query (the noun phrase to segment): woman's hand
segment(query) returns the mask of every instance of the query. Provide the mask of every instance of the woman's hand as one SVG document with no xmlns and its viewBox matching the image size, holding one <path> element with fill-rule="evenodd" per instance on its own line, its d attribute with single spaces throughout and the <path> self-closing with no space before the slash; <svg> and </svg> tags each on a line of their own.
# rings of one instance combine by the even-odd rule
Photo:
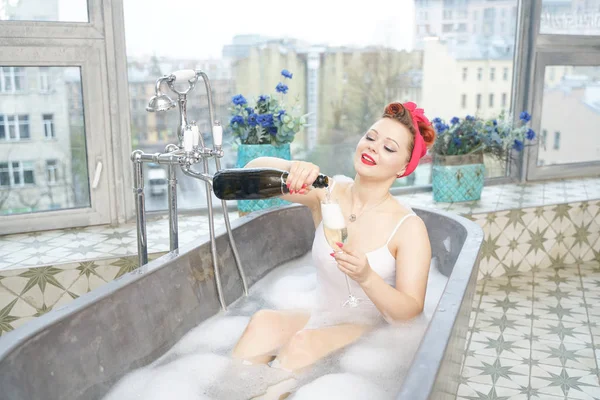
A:
<svg viewBox="0 0 600 400">
<path fill-rule="evenodd" d="M 345 246 L 341 243 L 336 243 L 342 252 L 332 253 L 331 254 L 336 260 L 338 264 L 338 268 L 352 279 L 358 283 L 361 284 L 365 283 L 373 273 L 372 269 L 365 254 Z"/>
<path fill-rule="evenodd" d="M 287 178 L 286 183 L 291 194 L 299 193 L 300 194 L 305 194 L 308 190 L 307 188 L 312 185 L 319 175 L 320 169 L 318 166 L 309 162 L 301 161 L 292 161 L 288 177 Z"/>
</svg>

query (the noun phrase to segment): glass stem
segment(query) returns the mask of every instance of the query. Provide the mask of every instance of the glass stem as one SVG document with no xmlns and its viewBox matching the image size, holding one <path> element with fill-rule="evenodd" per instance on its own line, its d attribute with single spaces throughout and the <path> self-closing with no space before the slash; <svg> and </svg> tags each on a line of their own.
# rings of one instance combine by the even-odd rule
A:
<svg viewBox="0 0 600 400">
<path fill-rule="evenodd" d="M 349 280 L 347 275 L 345 276 L 347 288 L 349 296 L 353 296 L 350 288 Z"/>
</svg>

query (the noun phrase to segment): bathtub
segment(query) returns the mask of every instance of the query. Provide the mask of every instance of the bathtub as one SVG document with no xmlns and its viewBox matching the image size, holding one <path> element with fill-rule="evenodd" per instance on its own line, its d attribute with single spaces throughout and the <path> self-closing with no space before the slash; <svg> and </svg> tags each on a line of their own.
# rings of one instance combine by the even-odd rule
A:
<svg viewBox="0 0 600 400">
<path fill-rule="evenodd" d="M 221 310 L 213 276 L 209 236 L 191 244 L 180 248 L 178 253 L 170 253 L 81 297 L 62 307 L 37 318 L 0 338 L 0 384 L 2 400 L 100 399 L 129 371 L 147 365 L 165 353 L 188 331 Z M 397 399 L 415 400 L 426 399 L 454 399 L 457 392 L 472 300 L 475 290 L 483 232 L 479 226 L 464 218 L 442 212 L 414 209 L 427 225 L 433 253 L 443 274 L 449 277 L 448 283 L 408 371 Z M 264 211 L 234 221 L 232 227 L 250 286 L 276 266 L 307 253 L 311 247 L 315 230 L 309 210 L 302 206 L 294 205 L 278 209 Z M 243 294 L 243 288 L 225 233 L 216 238 L 225 300 L 229 305 Z"/>
</svg>

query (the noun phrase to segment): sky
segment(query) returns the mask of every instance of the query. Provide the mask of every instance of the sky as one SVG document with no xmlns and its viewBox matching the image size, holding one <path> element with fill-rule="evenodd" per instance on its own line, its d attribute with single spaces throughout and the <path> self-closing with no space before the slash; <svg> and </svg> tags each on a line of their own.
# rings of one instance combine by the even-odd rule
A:
<svg viewBox="0 0 600 400">
<path fill-rule="evenodd" d="M 414 0 L 373 0 L 351 4 L 348 0 L 298 0 L 294 1 L 270 0 L 213 0 L 209 1 L 195 0 L 124 0 L 127 53 L 129 56 L 150 55 L 201 59 L 220 58 L 223 46 L 230 43 L 235 34 L 257 34 L 267 36 L 297 38 L 316 44 L 365 46 L 378 44 L 403 49 L 411 49 L 414 27 Z M 82 0 L 60 0 L 64 2 Z"/>
<path fill-rule="evenodd" d="M 298 38 L 314 44 L 361 46 L 380 45 L 410 50 L 412 46 L 414 27 L 414 0 L 370 0 L 353 4 L 348 0 L 191 0 L 124 0 L 127 56 L 155 55 L 178 58 L 208 59 L 221 57 L 223 46 L 231 43 L 233 36 L 240 34 L 255 34 L 277 38 Z M 87 21 L 87 0 L 53 0 L 58 2 L 59 21 Z M 0 0 L 0 20 L 5 5 L 25 4 L 29 7 L 36 7 L 52 0 Z"/>
</svg>

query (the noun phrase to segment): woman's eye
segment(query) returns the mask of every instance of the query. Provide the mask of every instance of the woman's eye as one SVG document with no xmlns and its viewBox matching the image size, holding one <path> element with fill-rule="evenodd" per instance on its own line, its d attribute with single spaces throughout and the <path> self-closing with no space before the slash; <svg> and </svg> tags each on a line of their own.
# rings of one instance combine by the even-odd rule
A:
<svg viewBox="0 0 600 400">
<path fill-rule="evenodd" d="M 396 152 L 395 150 L 390 148 L 386 146 L 385 149 L 389 152 L 393 152 L 391 153 Z"/>
<path fill-rule="evenodd" d="M 374 138 L 373 138 L 368 135 L 367 134 L 366 139 L 370 141 L 374 141 Z"/>
</svg>

